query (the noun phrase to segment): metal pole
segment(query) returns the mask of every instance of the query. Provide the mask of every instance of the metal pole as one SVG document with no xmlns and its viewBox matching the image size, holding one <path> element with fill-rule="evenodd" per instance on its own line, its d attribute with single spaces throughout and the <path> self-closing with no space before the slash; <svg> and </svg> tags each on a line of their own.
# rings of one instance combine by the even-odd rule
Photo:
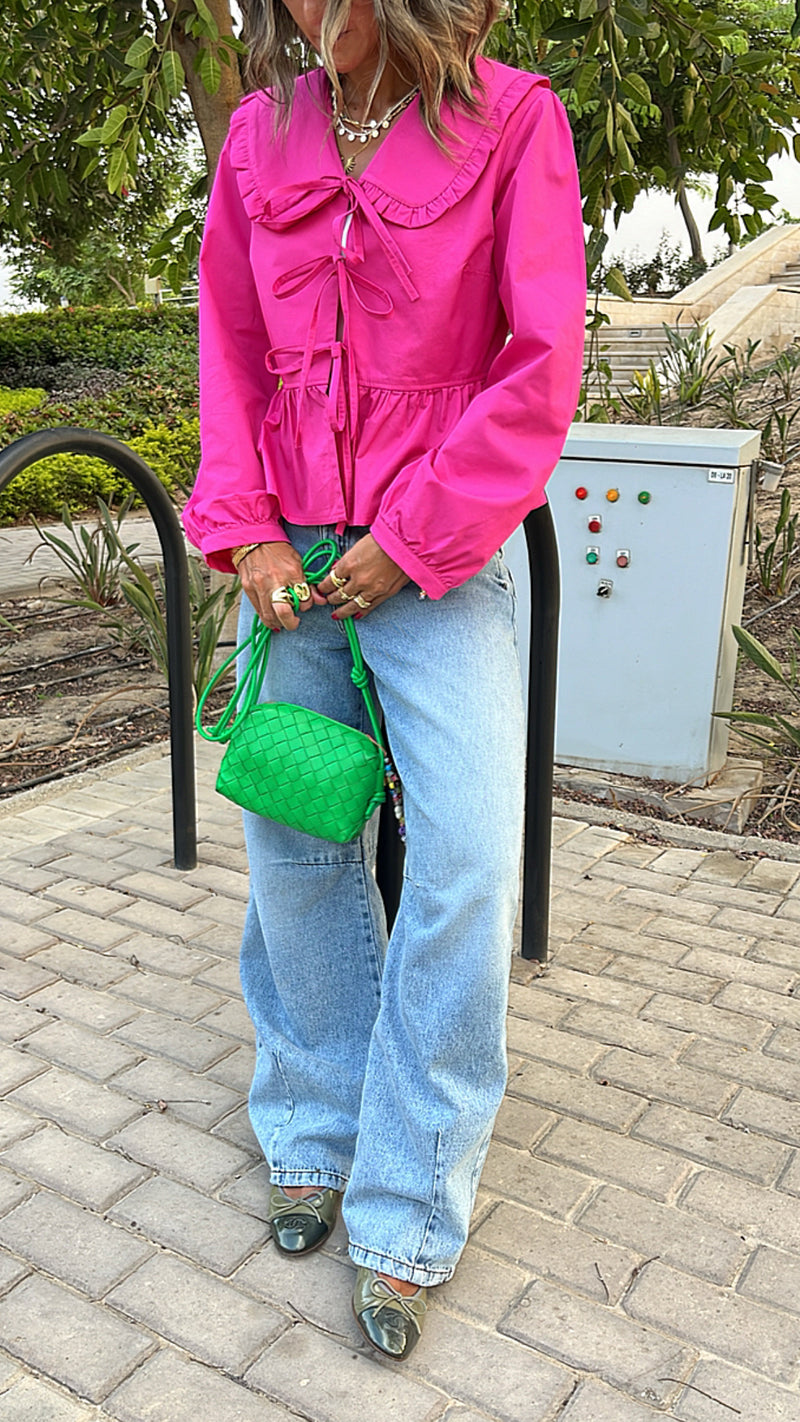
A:
<svg viewBox="0 0 800 1422">
<path fill-rule="evenodd" d="M 192 641 L 187 558 L 180 524 L 170 497 L 150 467 L 133 451 L 112 437 L 96 431 L 65 427 L 31 433 L 14 442 L 0 453 L 0 494 L 16 475 L 45 457 L 64 453 L 88 455 L 105 461 L 130 480 L 145 502 L 157 529 L 163 555 L 165 576 L 173 820 L 174 865 L 184 871 L 197 866 L 197 847 L 193 726 Z"/>
<path fill-rule="evenodd" d="M 529 513 L 524 522 L 530 572 L 531 598 L 525 834 L 523 870 L 522 957 L 543 962 L 547 961 L 552 827 L 552 797 L 554 754 L 560 584 L 558 550 L 550 507 L 546 504 Z"/>
</svg>

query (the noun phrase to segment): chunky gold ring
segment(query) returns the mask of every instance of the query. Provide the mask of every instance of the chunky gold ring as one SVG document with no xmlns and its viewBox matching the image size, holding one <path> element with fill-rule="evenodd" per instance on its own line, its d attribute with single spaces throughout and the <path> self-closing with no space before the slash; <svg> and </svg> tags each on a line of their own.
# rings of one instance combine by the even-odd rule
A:
<svg viewBox="0 0 800 1422">
<path fill-rule="evenodd" d="M 308 600 L 311 596 L 310 589 L 307 582 L 299 582 L 291 585 L 301 603 L 302 602 Z"/>
<path fill-rule="evenodd" d="M 330 574 L 330 578 L 337 590 L 341 590 L 349 579 L 345 577 L 343 578 L 333 571 Z"/>
<path fill-rule="evenodd" d="M 366 609 L 371 607 L 372 603 L 359 594 L 354 596 L 351 600 L 361 609 Z"/>
<path fill-rule="evenodd" d="M 342 602 L 346 602 L 350 600 L 349 596 L 346 591 L 342 588 L 337 588 L 338 599 Z"/>
<path fill-rule="evenodd" d="M 280 586 L 273 590 L 270 601 L 274 604 L 290 604 L 292 600 L 289 588 L 285 586 Z"/>
</svg>

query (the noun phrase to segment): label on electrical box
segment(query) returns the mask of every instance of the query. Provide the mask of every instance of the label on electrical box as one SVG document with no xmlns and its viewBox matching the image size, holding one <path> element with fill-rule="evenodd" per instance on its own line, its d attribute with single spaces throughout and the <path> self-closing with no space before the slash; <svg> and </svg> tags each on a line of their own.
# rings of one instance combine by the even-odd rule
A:
<svg viewBox="0 0 800 1422">
<path fill-rule="evenodd" d="M 707 482 L 725 484 L 734 484 L 736 472 L 733 468 L 709 468 L 707 474 Z"/>
</svg>

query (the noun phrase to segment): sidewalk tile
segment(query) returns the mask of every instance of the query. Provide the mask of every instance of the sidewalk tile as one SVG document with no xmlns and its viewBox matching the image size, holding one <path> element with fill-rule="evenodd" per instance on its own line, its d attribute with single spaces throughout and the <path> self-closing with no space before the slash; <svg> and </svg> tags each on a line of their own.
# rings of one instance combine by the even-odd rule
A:
<svg viewBox="0 0 800 1422">
<path fill-rule="evenodd" d="M 20 1109 L 16 1109 L 10 1101 L 2 1101 L 0 1105 L 0 1150 L 38 1129 L 41 1123 L 36 1116 L 28 1114 Z"/>
<path fill-rule="evenodd" d="M 738 1292 L 747 1297 L 785 1312 L 800 1314 L 800 1258 L 773 1249 L 762 1245 L 755 1252 L 738 1286 Z"/>
<path fill-rule="evenodd" d="M 3 997 L 18 1000 L 26 998 L 48 984 L 55 981 L 56 973 L 50 970 L 47 965 L 35 960 L 17 960 L 0 952 L 0 993 Z"/>
<path fill-rule="evenodd" d="M 120 938 L 130 934 L 131 928 L 144 930 L 149 933 L 173 936 L 183 942 L 190 940 L 193 934 L 211 926 L 211 920 L 194 916 L 191 909 L 183 912 L 159 903 L 142 899 L 134 899 L 129 908 L 119 910 L 111 921 L 120 932 Z"/>
<path fill-rule="evenodd" d="M 52 933 L 44 932 L 38 927 L 7 918 L 0 918 L 0 940 L 6 953 L 14 958 L 23 959 L 53 944 L 55 940 Z"/>
<path fill-rule="evenodd" d="M 37 954 L 34 962 L 47 972 L 49 981 L 56 975 L 66 980 L 100 990 L 118 983 L 132 975 L 133 970 L 130 965 L 116 957 L 106 956 L 101 952 L 94 951 L 79 939 L 76 943 L 68 942 L 60 943 Z M 94 923 L 101 925 L 107 921 L 95 918 Z M 0 990 L 4 981 L 0 976 Z M 68 909 L 64 913 L 71 914 Z"/>
<path fill-rule="evenodd" d="M 599 1239 L 580 1228 L 544 1218 L 509 1203 L 501 1202 L 474 1234 L 474 1243 L 526 1268 L 525 1284 L 530 1282 L 530 1271 L 565 1285 L 601 1303 L 617 1303 L 630 1281 L 632 1273 L 643 1262 L 639 1254 Z M 518 1287 L 512 1305 L 519 1297 L 523 1289 Z"/>
<path fill-rule="evenodd" d="M 493 1139 L 517 1149 L 528 1151 L 541 1136 L 546 1131 L 556 1124 L 558 1118 L 554 1113 L 546 1111 L 532 1103 L 506 1096 L 501 1104 L 494 1124 Z"/>
<path fill-rule="evenodd" d="M 767 858 L 757 860 L 741 884 L 743 888 L 753 887 L 782 895 L 790 890 L 800 876 L 800 865 Z"/>
<path fill-rule="evenodd" d="M 0 1249 L 0 1295 L 8 1291 L 30 1272 L 29 1266 L 25 1263 Z M 2 1373 L 2 1359 L 0 1359 L 0 1396 L 4 1396 L 2 1389 L 3 1380 Z"/>
<path fill-rule="evenodd" d="M 507 1422 L 533 1422 L 550 1417 L 573 1389 L 575 1376 L 520 1343 L 495 1332 L 487 1332 L 434 1309 L 426 1320 L 425 1336 L 415 1353 L 415 1370 L 424 1378 L 453 1396 L 486 1410 Z"/>
<path fill-rule="evenodd" d="M 253 1078 L 255 1063 L 255 1048 L 247 1046 L 236 1046 L 231 1050 L 232 1043 L 224 1038 L 219 1042 L 226 1055 L 209 1067 L 205 1075 L 227 1087 L 241 1096 L 247 1096 Z"/>
<path fill-rule="evenodd" d="M 508 1047 L 510 1052 L 516 1052 L 549 1064 L 582 1073 L 587 1072 L 592 1065 L 603 1053 L 603 1047 L 593 1041 L 574 1036 L 569 1033 L 553 1029 L 539 1023 L 535 1024 L 512 1015 L 508 1021 Z"/>
<path fill-rule="evenodd" d="M 0 883 L 0 915 L 14 922 L 22 924 L 30 924 L 42 919 L 50 910 L 50 905 L 33 893 L 18 890 Z"/>
<path fill-rule="evenodd" d="M 33 1010 L 50 1012 L 54 1017 L 73 1021 L 98 1033 L 111 1032 L 136 1016 L 136 1008 L 108 995 L 76 983 L 58 981 L 40 990 L 34 997 L 28 999 Z M 48 1018 L 41 1018 L 44 1023 Z"/>
<path fill-rule="evenodd" d="M 141 932 L 134 932 L 110 951 L 133 965 L 170 977 L 180 979 L 190 978 L 216 961 L 209 954 L 187 946 L 172 939 Z"/>
<path fill-rule="evenodd" d="M 678 1268 L 720 1284 L 730 1283 L 747 1256 L 747 1248 L 737 1234 L 711 1223 L 702 1222 L 675 1207 L 656 1204 L 631 1191 L 604 1186 L 579 1214 L 580 1229 L 591 1231 L 604 1240 L 612 1240 L 636 1252 L 642 1260 L 658 1257 Z"/>
<path fill-rule="evenodd" d="M 142 1180 L 149 1173 L 138 1165 L 123 1161 L 117 1156 L 94 1145 L 70 1136 L 48 1124 L 35 1135 L 19 1141 L 3 1152 L 2 1159 L 6 1166 L 30 1177 L 37 1182 L 84 1205 L 103 1211 Z"/>
<path fill-rule="evenodd" d="M 638 1013 L 652 995 L 650 990 L 634 986 L 606 976 L 596 977 L 575 972 L 566 968 L 560 968 L 556 965 L 540 981 L 539 990 L 564 995 L 575 1001 L 592 1001 L 634 1014 Z"/>
<path fill-rule="evenodd" d="M 496 1195 L 509 1197 L 544 1213 L 565 1219 L 580 1201 L 584 1200 L 590 1191 L 591 1184 L 586 1178 L 571 1170 L 555 1167 L 523 1151 L 515 1150 L 494 1142 L 490 1147 L 482 1177 L 482 1186 Z"/>
<path fill-rule="evenodd" d="M 569 1366 L 585 1371 L 635 1397 L 667 1406 L 679 1391 L 679 1385 L 667 1379 L 686 1377 L 697 1355 L 661 1333 L 638 1324 L 608 1309 L 599 1308 L 593 1301 L 581 1299 L 553 1284 L 538 1279 L 531 1285 L 523 1298 L 504 1322 L 503 1331 Z"/>
<path fill-rule="evenodd" d="M 82 1074 L 94 1081 L 102 1083 L 139 1060 L 141 1054 L 130 1050 L 118 1042 L 90 1031 L 74 1023 L 58 1021 L 46 1026 L 24 1043 L 28 1054 Z"/>
<path fill-rule="evenodd" d="M 565 1410 L 559 1418 L 559 1422 L 662 1422 L 665 1414 L 633 1400 L 615 1390 L 588 1379 L 581 1384 Z"/>
<path fill-rule="evenodd" d="M 147 1112 L 108 1140 L 107 1145 L 109 1149 L 209 1194 L 213 1193 L 232 1176 L 251 1168 L 253 1159 L 251 1155 L 205 1132 L 201 1132 L 157 1112 Z"/>
<path fill-rule="evenodd" d="M 82 913 L 103 916 L 130 905 L 131 899 L 129 895 L 116 889 L 72 878 L 64 878 L 54 882 L 43 892 L 42 901 L 47 904 L 53 902 Z"/>
<path fill-rule="evenodd" d="M 3 1396 L 3 1422 L 95 1422 L 97 1415 L 94 1409 L 60 1392 L 29 1375 L 22 1373 Z"/>
<path fill-rule="evenodd" d="M 800 1097 L 800 1064 L 784 1061 L 757 1050 L 751 1051 L 720 1042 L 695 1041 L 685 1054 L 686 1061 L 717 1074 L 766 1092 L 796 1100 Z"/>
<path fill-rule="evenodd" d="M 39 1191 L 0 1220 L 0 1243 L 48 1274 L 68 1284 L 93 1298 L 99 1298 L 130 1271 L 142 1264 L 151 1252 L 149 1246 L 91 1212 L 47 1191 Z"/>
<path fill-rule="evenodd" d="M 21 1043 L 18 1047 L 8 1046 L 0 1046 L 0 1097 L 5 1095 L 47 1069 L 46 1064 L 24 1051 L 23 1047 L 31 1038 L 27 1038 L 25 1043 Z"/>
<path fill-rule="evenodd" d="M 786 968 L 755 960 L 749 955 L 744 957 L 716 952 L 706 949 L 696 948 L 690 950 L 680 959 L 679 966 L 683 969 L 699 972 L 722 978 L 726 983 L 738 982 L 780 993 L 787 991 L 797 975 Z M 795 961 L 800 965 L 800 951 L 795 952 Z M 755 953 L 758 947 L 757 943 L 749 953 Z"/>
<path fill-rule="evenodd" d="M 741 1014 L 727 1011 L 717 1005 L 687 1000 L 686 996 L 674 996 L 669 984 L 665 984 L 667 991 L 655 993 L 653 997 L 642 1011 L 642 1019 L 665 1024 L 689 1034 L 693 1033 L 731 1043 L 748 1050 L 760 1046 L 771 1030 L 767 1024 Z"/>
<path fill-rule="evenodd" d="M 209 1128 L 239 1105 L 240 1099 L 236 1093 L 206 1077 L 199 1077 L 161 1058 L 148 1058 L 138 1065 L 120 1074 L 110 1084 L 109 1088 L 154 1106 L 163 1100 L 172 1116 L 189 1124 Z"/>
<path fill-rule="evenodd" d="M 34 1004 L 39 1000 L 35 995 L 17 1002 L 7 998 L 0 999 L 0 1042 L 8 1044 L 21 1043 L 23 1039 L 34 1033 L 53 1020 L 44 1010 L 37 1011 Z"/>
<path fill-rule="evenodd" d="M 224 1377 L 216 1370 L 185 1359 L 181 1354 L 169 1348 L 164 1348 L 140 1366 L 106 1401 L 103 1411 L 119 1422 L 208 1422 L 296 1422 L 296 1414 L 292 1415 L 243 1386 Z"/>
<path fill-rule="evenodd" d="M 684 1340 L 700 1350 L 716 1354 L 773 1380 L 790 1382 L 796 1374 L 800 1343 L 800 1318 L 776 1317 L 775 1312 L 729 1291 L 678 1272 L 657 1260 L 648 1264 L 636 1280 L 624 1303 L 627 1314 Z"/>
<path fill-rule="evenodd" d="M 311 1269 L 298 1269 L 295 1261 L 277 1251 L 269 1244 L 253 1255 L 236 1273 L 232 1281 L 238 1287 L 265 1301 L 294 1323 L 303 1321 L 360 1350 L 363 1346 L 363 1339 L 352 1312 L 351 1298 L 355 1280 L 355 1270 L 346 1257 L 334 1258 L 325 1251 L 317 1251 Z"/>
<path fill-rule="evenodd" d="M 151 900 L 159 904 L 163 904 L 180 911 L 201 902 L 208 897 L 208 889 L 186 879 L 175 870 L 158 873 L 151 870 L 141 870 L 119 876 L 116 887 L 129 896 Z M 120 904 L 116 907 L 125 908 L 127 904 Z"/>
<path fill-rule="evenodd" d="M 757 1131 L 764 1136 L 795 1146 L 800 1145 L 800 1103 L 788 1101 L 744 1086 L 724 1112 L 722 1119 L 740 1130 Z"/>
<path fill-rule="evenodd" d="M 687 1161 L 676 1159 L 667 1151 L 576 1120 L 562 1120 L 536 1147 L 536 1155 L 557 1164 L 565 1164 L 594 1178 L 626 1186 L 662 1201 L 671 1197 L 692 1169 Z"/>
<path fill-rule="evenodd" d="M 511 1070 L 509 1089 L 512 1093 L 534 1101 L 541 1105 L 569 1116 L 573 1115 L 599 1124 L 623 1130 L 628 1128 L 643 1110 L 642 1096 L 627 1091 L 619 1090 L 607 1080 L 589 1081 L 540 1063 L 526 1062 L 519 1070 Z M 598 1069 L 602 1067 L 601 1078 L 608 1077 L 604 1065 L 606 1058 L 601 1058 Z"/>
<path fill-rule="evenodd" d="M 130 930 L 115 919 L 101 917 L 72 908 L 64 908 L 50 912 L 38 921 L 38 926 L 54 934 L 57 938 L 94 949 L 105 950 L 117 944 L 128 935 Z M 47 954 L 54 955 L 59 949 L 45 950 L 41 961 L 48 961 Z M 121 970 L 117 976 L 123 976 Z M 112 977 L 105 981 L 113 981 Z"/>
<path fill-rule="evenodd" d="M 692 1390 L 687 1389 L 674 1407 L 674 1416 L 682 1422 L 726 1422 L 732 1422 L 737 1415 L 745 1422 L 793 1422 L 798 1415 L 798 1394 L 796 1389 L 789 1391 L 716 1360 L 702 1360 L 689 1380 Z"/>
<path fill-rule="evenodd" d="M 185 1186 L 164 1178 L 154 1178 L 132 1192 L 110 1212 L 112 1218 L 156 1243 L 185 1255 L 196 1263 L 223 1276 L 229 1275 L 268 1238 L 268 1230 L 261 1222 Z"/>
<path fill-rule="evenodd" d="M 700 850 L 670 848 L 665 850 L 652 861 L 652 868 L 655 872 L 687 876 L 693 874 L 703 863 L 707 856 L 706 851 Z"/>
<path fill-rule="evenodd" d="M 100 1402 L 115 1385 L 132 1372 L 157 1345 L 153 1338 L 114 1316 L 100 1305 L 82 1300 L 75 1294 L 39 1276 L 32 1276 L 24 1280 L 0 1301 L 0 1344 L 35 1370 L 70 1388 L 81 1397 L 93 1402 Z"/>
<path fill-rule="evenodd" d="M 511 1013 L 532 1022 L 542 1023 L 550 1027 L 558 1027 L 570 1010 L 570 1005 L 568 1001 L 543 989 L 543 979 L 537 978 L 532 983 L 526 984 L 515 982 L 512 977 L 509 994 L 509 1007 Z"/>
<path fill-rule="evenodd" d="M 772 1055 L 785 1061 L 800 1062 L 800 1031 L 787 1028 L 778 1028 L 762 1049 L 765 1054 Z"/>
<path fill-rule="evenodd" d="M 711 1121 L 707 1116 L 665 1103 L 655 1103 L 636 1123 L 633 1129 L 634 1136 L 688 1157 L 693 1160 L 747 1177 L 757 1183 L 767 1185 L 774 1181 L 785 1166 L 790 1154 L 788 1147 L 755 1134 L 746 1134 L 718 1121 Z"/>
<path fill-rule="evenodd" d="M 660 991 L 701 1003 L 708 1003 L 723 986 L 723 980 L 696 973 L 689 972 L 644 958 L 619 954 L 606 971 L 605 977 L 612 976 L 643 984 Z"/>
<path fill-rule="evenodd" d="M 0 1217 L 17 1206 L 33 1192 L 35 1187 L 29 1180 L 22 1178 L 13 1172 L 13 1168 L 7 1169 L 0 1163 Z"/>
<path fill-rule="evenodd" d="M 659 916 L 651 921 L 643 930 L 646 935 L 665 940 L 673 944 L 682 944 L 687 948 L 697 947 L 741 956 L 745 954 L 753 941 L 753 936 L 736 933 L 720 928 L 716 928 L 706 924 L 693 923 L 686 919 L 678 917 Z"/>
<path fill-rule="evenodd" d="M 218 1006 L 221 1001 L 219 994 L 185 981 L 144 970 L 140 970 L 127 975 L 123 981 L 114 987 L 118 995 L 143 1007 L 163 1012 L 170 1012 L 188 1021 L 195 1021 Z"/>
<path fill-rule="evenodd" d="M 623 933 L 602 924 L 594 924 L 582 932 L 579 941 L 606 948 L 615 955 L 624 954 L 632 958 L 652 959 L 660 966 L 665 964 L 674 966 L 686 952 L 686 944 L 671 943 L 666 939 L 647 936 L 643 933 Z M 631 1004 L 631 1010 L 636 1011 L 635 1007 Z"/>
<path fill-rule="evenodd" d="M 453 1277 L 437 1288 L 435 1298 L 437 1305 L 470 1321 L 491 1329 L 495 1328 L 521 1295 L 530 1280 L 529 1273 L 501 1261 L 497 1256 L 477 1247 L 477 1231 L 468 1243 Z M 539 1224 L 546 1224 L 541 1218 L 537 1223 L 537 1233 Z"/>
<path fill-rule="evenodd" d="M 232 1046 L 230 1042 L 194 1023 L 188 1024 L 158 1012 L 144 1011 L 137 1014 L 132 1020 L 122 1023 L 114 1034 L 115 1039 L 153 1055 L 163 1056 L 194 1072 L 203 1072 L 214 1064 L 221 1065 L 221 1059 L 231 1053 Z"/>
<path fill-rule="evenodd" d="M 800 1213 L 796 1199 L 716 1171 L 704 1170 L 690 1183 L 681 1200 L 682 1208 L 721 1224 L 747 1238 L 800 1254 Z"/>
<path fill-rule="evenodd" d="M 113 1290 L 105 1302 L 132 1320 L 182 1348 L 203 1362 L 238 1375 L 256 1355 L 287 1326 L 286 1316 L 245 1294 L 231 1284 L 174 1257 L 162 1255 L 148 1260 Z"/>
<path fill-rule="evenodd" d="M 630 1016 L 596 1004 L 583 1004 L 572 1009 L 562 1025 L 564 1030 L 576 1032 L 593 1038 L 606 1045 L 624 1047 L 642 1054 L 660 1057 L 676 1057 L 686 1046 L 691 1039 L 688 1032 Z M 642 1011 L 647 1014 L 647 1005 Z"/>
<path fill-rule="evenodd" d="M 100 1140 L 127 1124 L 142 1113 L 141 1105 L 118 1095 L 81 1077 L 58 1068 L 52 1068 L 16 1090 L 9 1099 L 42 1117 L 59 1125 L 63 1130 Z"/>
<path fill-rule="evenodd" d="M 254 1028 L 244 1003 L 238 1000 L 225 1002 L 204 1015 L 201 1021 L 203 1025 L 227 1037 L 251 1045 L 254 1040 Z"/>
<path fill-rule="evenodd" d="M 706 1072 L 697 1071 L 684 1066 L 617 1048 L 608 1053 L 595 1068 L 595 1074 L 615 1087 L 631 1092 L 639 1092 L 641 1097 L 667 1101 L 692 1108 L 708 1115 L 717 1116 L 732 1097 L 735 1090 L 734 1085 Z"/>
</svg>

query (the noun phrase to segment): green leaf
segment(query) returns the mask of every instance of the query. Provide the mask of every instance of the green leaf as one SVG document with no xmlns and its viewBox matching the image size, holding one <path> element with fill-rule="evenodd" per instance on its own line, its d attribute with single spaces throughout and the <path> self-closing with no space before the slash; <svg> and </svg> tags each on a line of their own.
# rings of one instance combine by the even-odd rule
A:
<svg viewBox="0 0 800 1422">
<path fill-rule="evenodd" d="M 110 193 L 114 194 L 119 192 L 129 178 L 128 161 L 124 148 L 118 147 L 111 150 L 107 178 L 107 186 Z"/>
<path fill-rule="evenodd" d="M 633 298 L 625 278 L 621 270 L 617 267 L 612 267 L 605 273 L 605 286 L 611 294 L 620 297 L 624 300 L 629 301 L 633 300 Z"/>
<path fill-rule="evenodd" d="M 785 677 L 779 664 L 766 647 L 755 637 L 744 628 L 734 625 L 732 629 L 736 642 L 747 657 L 756 667 L 777 682 L 785 684 Z"/>
<path fill-rule="evenodd" d="M 180 58 L 174 50 L 166 50 L 162 57 L 161 66 L 161 72 L 164 78 L 170 96 L 176 98 L 181 94 L 185 81 L 185 72 Z"/>
<path fill-rule="evenodd" d="M 203 48 L 199 54 L 198 72 L 204 88 L 209 95 L 214 95 L 219 88 L 221 80 L 221 65 L 216 55 L 209 48 Z"/>
<path fill-rule="evenodd" d="M 74 140 L 77 145 L 82 146 L 92 146 L 97 144 L 103 140 L 103 129 L 99 127 L 93 127 L 81 134 Z"/>
<path fill-rule="evenodd" d="M 124 63 L 133 69 L 142 69 L 146 67 L 154 46 L 154 41 L 150 36 L 140 35 L 131 45 L 125 55 Z"/>
<path fill-rule="evenodd" d="M 626 98 L 642 106 L 649 106 L 652 101 L 649 87 L 643 78 L 638 73 L 628 73 L 622 78 L 621 89 Z"/>
<path fill-rule="evenodd" d="M 117 105 L 111 110 L 106 119 L 100 134 L 100 142 L 109 145 L 115 142 L 128 116 L 128 108 L 124 105 Z"/>
</svg>

